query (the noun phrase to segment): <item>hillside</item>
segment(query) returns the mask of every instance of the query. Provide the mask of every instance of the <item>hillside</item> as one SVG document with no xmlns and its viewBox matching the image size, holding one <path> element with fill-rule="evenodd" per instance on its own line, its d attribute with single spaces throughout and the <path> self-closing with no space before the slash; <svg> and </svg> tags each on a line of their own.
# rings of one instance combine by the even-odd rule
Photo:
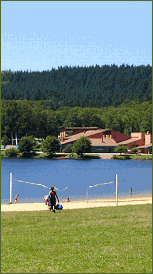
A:
<svg viewBox="0 0 153 274">
<path fill-rule="evenodd" d="M 140 103 L 146 101 L 151 103 L 152 97 L 152 67 L 148 66 L 137 66 L 137 67 L 125 65 L 120 66 L 112 65 L 111 66 L 105 65 L 101 67 L 97 65 L 90 67 L 59 67 L 57 70 L 53 69 L 50 71 L 37 72 L 19 71 L 15 72 L 7 71 L 1 71 L 1 98 L 5 100 L 24 100 L 24 99 L 32 101 L 43 100 L 49 100 L 51 109 L 55 110 L 61 107 L 88 107 L 92 108 L 94 107 L 98 108 L 111 106 L 116 107 L 125 101 L 125 99 L 137 101 Z"/>
</svg>

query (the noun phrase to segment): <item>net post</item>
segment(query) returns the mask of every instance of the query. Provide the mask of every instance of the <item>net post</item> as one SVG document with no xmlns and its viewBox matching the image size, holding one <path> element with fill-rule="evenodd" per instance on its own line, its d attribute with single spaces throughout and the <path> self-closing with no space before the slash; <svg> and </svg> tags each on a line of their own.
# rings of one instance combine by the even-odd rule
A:
<svg viewBox="0 0 153 274">
<path fill-rule="evenodd" d="M 88 202 L 88 187 L 87 189 L 87 204 Z"/>
<path fill-rule="evenodd" d="M 10 173 L 10 203 L 12 203 L 12 173 Z"/>
<path fill-rule="evenodd" d="M 118 178 L 117 173 L 115 177 L 116 185 L 116 206 L 118 206 Z"/>
</svg>

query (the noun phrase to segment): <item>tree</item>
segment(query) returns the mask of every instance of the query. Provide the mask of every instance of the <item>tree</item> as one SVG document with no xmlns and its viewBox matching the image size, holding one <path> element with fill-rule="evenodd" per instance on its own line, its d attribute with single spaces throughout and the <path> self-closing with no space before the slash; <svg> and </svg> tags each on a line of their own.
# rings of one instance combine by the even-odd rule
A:
<svg viewBox="0 0 153 274">
<path fill-rule="evenodd" d="M 5 134 L 2 139 L 2 144 L 4 147 L 5 148 L 9 143 L 9 139 Z"/>
<path fill-rule="evenodd" d="M 82 158 L 83 154 L 84 153 L 89 152 L 90 154 L 91 150 L 91 142 L 88 137 L 83 137 L 85 136 L 81 137 L 77 140 L 76 141 L 73 145 L 73 149 L 72 147 L 73 152 L 78 153 L 76 154 L 81 155 Z"/>
<path fill-rule="evenodd" d="M 31 136 L 25 137 L 25 136 L 21 138 L 19 142 L 18 149 L 18 151 L 22 153 L 24 157 L 30 156 L 31 152 L 33 152 L 34 146 L 35 148 L 36 143 L 33 136 Z"/>
<path fill-rule="evenodd" d="M 74 106 L 89 107 L 98 107 L 98 108 L 111 105 L 115 107 L 124 102 L 125 98 L 132 100 L 147 101 L 151 103 L 152 99 L 152 66 L 139 66 L 135 67 L 125 66 L 124 64 L 119 67 L 114 65 L 111 66 L 107 65 L 101 67 L 97 65 L 92 67 L 69 67 L 54 69 L 50 71 L 36 72 L 23 72 L 18 71 L 14 73 L 10 72 L 1 72 L 1 98 L 5 100 L 22 100 L 26 99 L 34 101 L 45 100 L 49 99 L 52 100 L 52 110 L 55 110 L 62 106 L 69 106 L 76 107 Z"/>
<path fill-rule="evenodd" d="M 81 125 L 82 127 L 81 122 L 78 117 L 77 113 L 72 113 L 74 114 L 70 113 L 68 117 L 64 122 L 63 126 L 66 127 L 81 127 Z"/>
<path fill-rule="evenodd" d="M 115 147 L 114 151 L 121 154 L 121 153 L 125 153 L 127 151 L 127 147 L 125 146 L 120 145 L 116 147 Z"/>
<path fill-rule="evenodd" d="M 43 142 L 41 147 L 42 151 L 48 154 L 50 155 L 48 156 L 52 156 L 55 152 L 60 150 L 60 142 L 58 138 L 54 136 L 47 136 L 45 140 Z"/>
</svg>

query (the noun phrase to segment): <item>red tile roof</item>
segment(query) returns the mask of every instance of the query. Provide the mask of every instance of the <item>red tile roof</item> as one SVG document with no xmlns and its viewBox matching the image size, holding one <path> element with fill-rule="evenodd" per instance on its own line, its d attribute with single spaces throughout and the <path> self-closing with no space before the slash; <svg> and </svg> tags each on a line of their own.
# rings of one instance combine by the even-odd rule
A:
<svg viewBox="0 0 153 274">
<path fill-rule="evenodd" d="M 126 145 L 135 141 L 141 140 L 141 138 L 130 138 L 130 139 L 120 142 L 118 142 L 118 145 L 124 145 L 125 144 Z"/>
<path fill-rule="evenodd" d="M 152 143 L 148 144 L 137 147 L 138 149 L 141 148 L 147 148 L 152 147 Z"/>
<path fill-rule="evenodd" d="M 115 141 L 114 139 L 108 138 L 103 138 L 103 143 L 102 141 L 99 137 L 99 139 L 95 138 L 97 139 L 90 139 L 90 140 L 92 144 L 92 146 L 113 146 L 113 147 L 118 145 Z"/>
<path fill-rule="evenodd" d="M 105 129 L 98 129 L 100 130 L 96 129 L 98 130 L 87 130 L 89 131 L 79 133 L 65 138 L 64 142 L 61 142 L 61 144 L 64 144 L 69 143 L 75 141 L 81 137 L 83 136 L 87 137 L 91 137 L 90 136 L 98 133 L 102 133 L 106 131 Z"/>
<path fill-rule="evenodd" d="M 75 135 L 70 136 L 66 138 L 65 139 L 61 144 L 67 144 L 75 141 L 81 137 L 84 136 L 89 138 L 90 140 L 93 147 L 94 146 L 116 146 L 118 145 L 115 140 L 111 138 L 107 138 L 103 137 L 103 143 L 101 138 L 92 138 L 90 139 L 90 135 L 91 136 L 98 133 L 102 133 L 106 131 L 105 129 L 100 129 L 98 130 L 91 130 L 84 132 L 79 133 Z"/>
</svg>

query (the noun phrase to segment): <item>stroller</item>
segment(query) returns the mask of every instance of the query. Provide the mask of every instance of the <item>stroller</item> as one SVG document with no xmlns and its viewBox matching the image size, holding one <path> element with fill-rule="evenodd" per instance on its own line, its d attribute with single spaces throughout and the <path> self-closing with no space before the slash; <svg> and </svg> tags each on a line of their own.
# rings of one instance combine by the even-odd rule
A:
<svg viewBox="0 0 153 274">
<path fill-rule="evenodd" d="M 45 195 L 44 198 L 45 203 L 49 208 L 49 195 Z M 55 204 L 55 209 L 58 210 L 62 210 L 63 208 L 63 206 L 59 204 L 57 204 L 56 206 Z"/>
</svg>

